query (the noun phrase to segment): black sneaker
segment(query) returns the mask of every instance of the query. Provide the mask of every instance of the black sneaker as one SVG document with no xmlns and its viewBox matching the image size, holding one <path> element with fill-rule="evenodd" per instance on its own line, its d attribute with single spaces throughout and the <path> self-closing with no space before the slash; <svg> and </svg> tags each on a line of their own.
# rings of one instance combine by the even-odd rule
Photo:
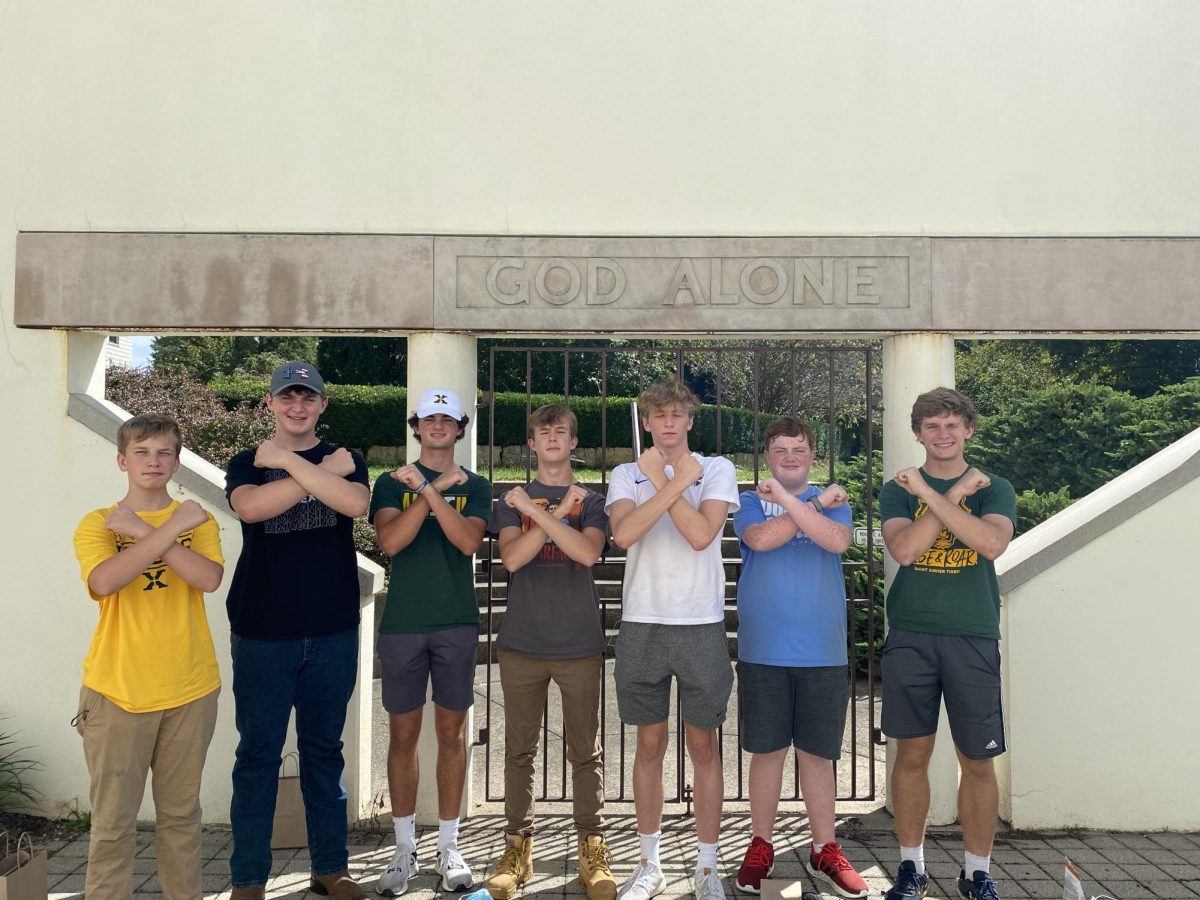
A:
<svg viewBox="0 0 1200 900">
<path fill-rule="evenodd" d="M 995 885 L 989 873 L 977 869 L 971 879 L 966 878 L 965 870 L 961 870 L 958 882 L 958 890 L 961 896 L 967 900 L 999 900 Z"/>
<path fill-rule="evenodd" d="M 885 900 L 914 900 L 925 897 L 928 887 L 929 879 L 927 874 L 917 872 L 914 863 L 908 860 L 901 862 L 893 887 L 884 894 Z M 994 894 L 988 900 L 998 900 Z"/>
</svg>

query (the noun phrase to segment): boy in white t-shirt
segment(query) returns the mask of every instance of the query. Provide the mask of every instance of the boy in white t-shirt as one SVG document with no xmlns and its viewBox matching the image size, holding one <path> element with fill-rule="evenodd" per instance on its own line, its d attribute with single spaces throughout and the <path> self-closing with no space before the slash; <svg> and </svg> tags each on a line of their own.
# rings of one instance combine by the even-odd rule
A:
<svg viewBox="0 0 1200 900">
<path fill-rule="evenodd" d="M 647 900 L 666 889 L 658 857 L 663 799 L 663 763 L 668 741 L 667 723 L 672 676 L 678 681 L 686 744 L 695 777 L 694 797 L 699 851 L 695 875 L 696 900 L 723 900 L 725 893 L 717 867 L 719 830 L 724 788 L 717 730 L 724 721 L 733 679 L 724 628 L 725 581 L 720 538 L 730 509 L 739 502 L 734 466 L 722 457 L 706 458 L 688 451 L 688 435 L 699 400 L 681 380 L 653 384 L 638 397 L 643 424 L 654 441 L 636 462 L 615 468 L 606 498 L 614 543 L 628 551 L 616 659 L 617 702 L 622 722 L 637 726 L 637 748 L 633 771 L 635 804 L 641 852 L 640 863 L 618 895 L 619 900 Z"/>
</svg>

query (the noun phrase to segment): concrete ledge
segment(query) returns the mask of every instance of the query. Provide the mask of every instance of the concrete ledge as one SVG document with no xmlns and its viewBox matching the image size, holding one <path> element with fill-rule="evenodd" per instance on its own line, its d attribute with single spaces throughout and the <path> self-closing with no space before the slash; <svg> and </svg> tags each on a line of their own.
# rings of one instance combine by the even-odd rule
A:
<svg viewBox="0 0 1200 900">
<path fill-rule="evenodd" d="M 224 490 L 224 472 L 211 463 L 184 447 L 181 456 L 181 465 L 173 480 L 197 496 L 212 508 L 230 513 Z M 125 410 L 109 401 L 81 393 L 71 393 L 68 400 L 67 411 L 68 417 L 79 422 L 100 436 L 115 444 L 118 429 L 131 415 Z M 358 554 L 358 576 L 360 597 L 371 598 L 383 588 L 383 569 L 369 559 Z"/>
<path fill-rule="evenodd" d="M 1200 429 L 1197 429 L 1073 504 L 1015 540 L 996 565 L 1001 593 L 1006 595 L 1107 532 L 1116 525 L 1136 515 L 1200 476 Z"/>
</svg>

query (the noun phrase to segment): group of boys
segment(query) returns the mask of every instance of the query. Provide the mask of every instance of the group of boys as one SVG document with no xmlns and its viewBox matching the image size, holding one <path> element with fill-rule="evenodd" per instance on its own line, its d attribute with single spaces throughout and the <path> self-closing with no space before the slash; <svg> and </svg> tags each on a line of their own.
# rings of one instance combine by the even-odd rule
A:
<svg viewBox="0 0 1200 900">
<path fill-rule="evenodd" d="M 606 498 L 579 485 L 570 469 L 578 422 L 564 405 L 541 406 L 528 419 L 528 445 L 538 460 L 534 480 L 493 500 L 490 482 L 453 461 L 470 420 L 453 390 L 425 390 L 408 421 L 421 450 L 416 461 L 380 476 L 370 492 L 364 458 L 316 437 L 327 402 L 324 383 L 314 365 L 294 361 L 275 370 L 265 402 L 275 418 L 274 436 L 230 461 L 225 492 L 242 525 L 243 547 L 228 595 L 238 748 L 233 773 L 231 874 L 234 900 L 262 899 L 271 869 L 271 835 L 280 757 L 294 709 L 314 893 L 345 900 L 367 896 L 349 874 L 341 734 L 357 671 L 359 610 L 352 520 L 368 511 L 392 572 L 379 637 L 383 704 L 389 715 L 388 778 L 396 844 L 376 891 L 394 898 L 419 874 L 415 820 L 419 733 L 430 687 L 434 714 L 439 821 L 435 870 L 445 891 L 466 891 L 476 880 L 457 846 L 466 767 L 465 722 L 473 697 L 479 623 L 471 558 L 490 533 L 509 576 L 507 608 L 496 643 L 505 705 L 505 828 L 503 852 L 482 883 L 496 900 L 511 899 L 533 874 L 534 761 L 550 682 L 561 691 L 566 754 L 571 763 L 579 875 L 589 900 L 648 900 L 666 889 L 659 851 L 672 679 L 694 774 L 697 900 L 723 900 L 717 848 L 724 791 L 719 739 L 733 682 L 725 631 L 725 575 L 720 540 L 731 511 L 744 562 L 738 588 L 738 675 L 741 745 L 750 754 L 751 840 L 735 882 L 754 894 L 773 870 L 772 833 L 788 746 L 794 746 L 812 833 L 808 872 L 845 898 L 864 897 L 868 889 L 834 838 L 835 762 L 840 756 L 849 692 L 845 596 L 840 557 L 850 544 L 851 510 L 843 487 L 810 485 L 815 435 L 794 416 L 776 419 L 764 434 L 769 477 L 740 496 L 732 462 L 691 452 L 687 442 L 698 400 L 679 380 L 653 385 L 638 400 L 652 446 L 612 472 Z M 83 578 L 100 611 L 76 718 L 91 779 L 92 826 L 86 896 L 130 897 L 136 815 L 152 768 L 159 878 L 168 897 L 201 897 L 199 778 L 214 727 L 220 682 L 202 595 L 218 588 L 224 571 L 215 520 L 193 501 L 173 501 L 166 488 L 179 465 L 180 433 L 170 418 L 138 415 L 121 426 L 117 458 L 130 486 L 119 504 L 87 514 L 74 535 Z M 911 421 L 926 464 L 899 472 L 880 494 L 884 540 L 902 567 L 887 599 L 891 628 L 883 654 L 884 730 L 898 742 L 891 790 L 902 861 L 888 900 L 924 897 L 923 835 L 929 800 L 927 769 L 943 695 L 963 773 L 959 800 L 966 852 L 958 890 L 970 900 L 996 900 L 988 866 L 998 802 L 992 758 L 1006 749 L 1000 706 L 998 594 L 992 563 L 1012 537 L 1016 503 L 1009 483 L 967 466 L 962 451 L 977 422 L 970 400 L 941 387 L 918 398 Z M 633 777 L 640 860 L 618 893 L 605 837 L 603 763 L 598 721 L 606 642 L 592 569 L 611 541 L 627 553 L 615 671 L 620 719 L 637 730 Z"/>
</svg>

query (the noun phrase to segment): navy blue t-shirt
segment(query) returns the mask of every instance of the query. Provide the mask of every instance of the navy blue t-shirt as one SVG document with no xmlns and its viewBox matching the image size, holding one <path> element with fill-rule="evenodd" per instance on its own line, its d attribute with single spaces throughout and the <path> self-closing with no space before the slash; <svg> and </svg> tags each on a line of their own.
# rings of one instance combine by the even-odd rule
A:
<svg viewBox="0 0 1200 900">
<path fill-rule="evenodd" d="M 325 635 L 357 626 L 360 618 L 356 552 L 353 539 L 353 519 L 335 511 L 311 495 L 279 515 L 259 523 L 242 523 L 243 545 L 225 603 L 233 634 L 260 639 L 291 639 Z M 255 448 L 237 454 L 229 463 L 226 480 L 226 498 L 242 485 L 260 485 L 290 477 L 287 471 L 254 467 Z M 322 441 L 312 448 L 297 454 L 314 465 L 339 448 Z M 356 470 L 347 480 L 370 487 L 367 466 L 361 455 L 351 450 Z"/>
</svg>

